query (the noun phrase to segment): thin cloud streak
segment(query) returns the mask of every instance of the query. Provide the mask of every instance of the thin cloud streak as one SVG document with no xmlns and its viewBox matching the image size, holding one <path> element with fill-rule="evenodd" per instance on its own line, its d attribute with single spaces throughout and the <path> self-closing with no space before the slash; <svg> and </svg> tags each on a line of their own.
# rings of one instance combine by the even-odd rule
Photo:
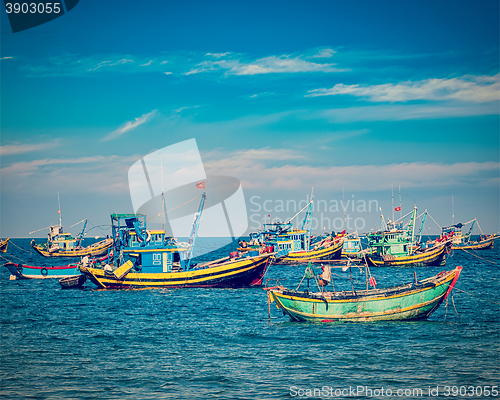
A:
<svg viewBox="0 0 500 400">
<path fill-rule="evenodd" d="M 31 144 L 18 144 L 4 145 L 0 146 L 0 155 L 6 156 L 7 155 L 18 155 L 47 149 L 57 147 L 59 144 L 57 140 L 45 143 Z"/>
<path fill-rule="evenodd" d="M 145 114 L 140 117 L 136 118 L 132 121 L 127 122 L 118 129 L 110 133 L 104 137 L 101 141 L 106 141 L 118 138 L 125 133 L 143 124 L 152 118 L 157 111 L 158 110 L 154 110 L 150 112 Z"/>
<path fill-rule="evenodd" d="M 390 83 L 386 84 L 369 86 L 361 85 L 352 85 L 336 84 L 332 89 L 317 89 L 309 90 L 305 97 L 331 96 L 338 95 L 349 95 L 363 98 L 371 102 L 406 102 L 416 100 L 428 100 L 432 101 L 455 100 L 466 102 L 484 103 L 499 100 L 500 86 L 500 74 L 492 76 L 474 76 L 468 75 L 460 78 L 442 79 L 428 79 L 414 82 L 408 81 L 395 84 Z"/>
</svg>

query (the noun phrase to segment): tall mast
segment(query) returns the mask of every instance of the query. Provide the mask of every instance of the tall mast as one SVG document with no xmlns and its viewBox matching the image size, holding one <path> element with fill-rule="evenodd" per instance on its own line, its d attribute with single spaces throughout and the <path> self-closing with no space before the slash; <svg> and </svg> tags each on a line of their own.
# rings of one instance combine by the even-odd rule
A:
<svg viewBox="0 0 500 400">
<path fill-rule="evenodd" d="M 192 227 L 191 233 L 189 239 L 189 247 L 187 256 L 188 258 L 188 262 L 185 270 L 189 270 L 191 263 L 195 242 L 197 235 L 200 222 L 204 206 L 206 198 L 206 194 L 207 193 L 203 192 L 198 210 L 195 216 Z"/>
<path fill-rule="evenodd" d="M 310 250 L 309 249 L 310 242 L 311 238 L 311 230 L 312 226 L 311 222 L 313 207 L 313 192 L 314 188 L 312 188 L 310 201 L 307 207 L 308 207 L 302 226 L 302 230 L 305 230 L 307 225 L 307 234 L 306 247 L 306 251 Z"/>
<path fill-rule="evenodd" d="M 393 184 L 391 184 L 392 200 L 392 223 L 394 224 L 395 217 L 394 214 L 395 211 L 394 206 L 394 197 L 393 188 Z"/>
<path fill-rule="evenodd" d="M 58 210 L 60 222 L 60 226 L 62 230 L 62 218 L 60 204 L 59 192 L 57 192 L 58 198 Z"/>
<path fill-rule="evenodd" d="M 162 229 L 165 233 L 165 206 L 164 195 L 163 178 L 162 161 L 161 162 L 161 172 L 162 194 Z"/>
<path fill-rule="evenodd" d="M 401 187 L 399 184 L 399 202 L 400 214 L 400 218 L 402 218 L 402 213 L 401 198 Z"/>
</svg>

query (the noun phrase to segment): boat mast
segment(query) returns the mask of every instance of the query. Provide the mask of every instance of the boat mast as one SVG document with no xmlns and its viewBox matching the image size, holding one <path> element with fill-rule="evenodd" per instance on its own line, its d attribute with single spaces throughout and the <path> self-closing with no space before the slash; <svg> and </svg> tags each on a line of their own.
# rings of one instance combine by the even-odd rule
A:
<svg viewBox="0 0 500 400">
<path fill-rule="evenodd" d="M 305 230 L 307 225 L 307 239 L 305 245 L 306 243 L 306 251 L 310 251 L 309 250 L 311 235 L 311 229 L 312 225 L 311 222 L 313 207 L 313 189 L 315 188 L 312 188 L 310 201 L 308 205 L 308 207 L 302 226 L 302 230 Z"/>
<path fill-rule="evenodd" d="M 469 227 L 469 232 L 468 232 L 466 237 L 464 241 L 466 243 L 470 242 L 471 234 L 475 224 L 476 220 L 477 219 L 475 219 L 471 221 L 472 223 L 470 229 Z"/>
<path fill-rule="evenodd" d="M 402 217 L 402 208 L 401 203 L 402 205 L 401 198 L 401 187 L 399 184 L 399 202 L 400 220 Z"/>
<path fill-rule="evenodd" d="M 60 222 L 61 232 L 62 230 L 62 218 L 60 204 L 59 192 L 57 192 L 58 198 L 58 210 Z"/>
<path fill-rule="evenodd" d="M 424 213 L 423 218 L 419 231 L 418 243 L 422 242 L 421 241 L 422 236 L 425 223 L 425 221 L 427 214 L 427 208 Z"/>
<path fill-rule="evenodd" d="M 189 247 L 187 256 L 188 258 L 188 262 L 186 267 L 186 271 L 188 271 L 190 267 L 195 242 L 203 210 L 204 205 L 206 198 L 206 194 L 207 193 L 203 192 L 199 207 L 194 219 L 192 228 L 189 240 Z"/>
<path fill-rule="evenodd" d="M 165 213 L 166 215 L 165 207 L 164 194 L 163 179 L 162 160 L 161 162 L 161 180 L 162 186 L 161 191 L 162 189 L 162 229 L 164 232 L 164 237 L 166 236 L 165 233 Z"/>
<path fill-rule="evenodd" d="M 405 237 L 408 238 L 410 235 L 410 229 L 411 231 L 411 244 L 412 250 L 413 250 L 415 227 L 415 223 L 417 208 L 415 205 L 409 222 L 407 228 Z"/>
</svg>

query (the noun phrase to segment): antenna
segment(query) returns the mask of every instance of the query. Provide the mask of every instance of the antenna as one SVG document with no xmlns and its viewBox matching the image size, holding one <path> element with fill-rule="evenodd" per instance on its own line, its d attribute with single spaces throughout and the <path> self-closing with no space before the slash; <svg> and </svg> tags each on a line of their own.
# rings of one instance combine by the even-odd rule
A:
<svg viewBox="0 0 500 400">
<path fill-rule="evenodd" d="M 452 194 L 452 226 L 454 223 L 454 199 Z"/>
<path fill-rule="evenodd" d="M 59 192 L 57 192 L 58 198 L 58 210 L 60 222 L 60 226 L 62 230 L 62 218 L 60 204 Z"/>
<path fill-rule="evenodd" d="M 346 211 L 347 207 L 345 205 L 345 199 L 344 192 L 344 188 L 342 188 L 343 194 L 343 200 L 344 216 L 344 229 L 346 229 Z"/>
</svg>

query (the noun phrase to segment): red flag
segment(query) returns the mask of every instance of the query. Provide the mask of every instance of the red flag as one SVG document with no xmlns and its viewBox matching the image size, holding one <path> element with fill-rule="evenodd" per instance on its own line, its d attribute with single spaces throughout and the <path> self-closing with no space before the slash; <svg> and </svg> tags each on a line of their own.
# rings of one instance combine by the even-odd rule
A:
<svg viewBox="0 0 500 400">
<path fill-rule="evenodd" d="M 58 210 L 58 213 L 60 213 L 60 210 Z"/>
<path fill-rule="evenodd" d="M 372 287 L 376 287 L 376 283 L 377 284 L 375 279 L 372 275 L 369 279 L 369 282 Z"/>
<path fill-rule="evenodd" d="M 401 206 L 397 207 L 396 206 L 395 211 L 401 211 L 401 207 L 399 207 Z"/>
<path fill-rule="evenodd" d="M 199 189 L 204 189 L 205 187 L 205 182 L 203 181 L 204 182 L 200 182 L 196 184 L 196 188 Z"/>
</svg>

